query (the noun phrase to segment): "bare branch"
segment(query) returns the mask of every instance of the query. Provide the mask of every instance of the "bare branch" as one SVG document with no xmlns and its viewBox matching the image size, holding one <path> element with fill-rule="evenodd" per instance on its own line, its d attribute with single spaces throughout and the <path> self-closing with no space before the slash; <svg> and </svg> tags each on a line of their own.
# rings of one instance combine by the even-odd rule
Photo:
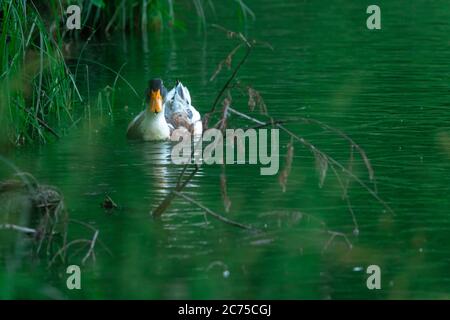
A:
<svg viewBox="0 0 450 320">
<path fill-rule="evenodd" d="M 252 230 L 257 230 L 251 226 L 245 225 L 222 216 L 214 212 L 210 209 L 193 199 L 180 192 L 174 191 L 174 194 L 183 198 L 189 202 L 190 202 L 203 210 L 208 214 L 217 219 L 227 224 L 235 226 L 243 229 Z"/>
<path fill-rule="evenodd" d="M 84 258 L 82 260 L 82 264 L 84 265 L 88 258 L 92 255 L 92 256 L 95 262 L 95 256 L 94 249 L 99 232 L 97 229 L 92 239 L 90 242 L 90 247 Z"/>
<path fill-rule="evenodd" d="M 17 231 L 29 234 L 34 234 L 38 232 L 34 229 L 20 226 L 12 224 L 0 224 L 0 230 L 3 229 L 8 229 Z"/>
<path fill-rule="evenodd" d="M 330 234 L 330 237 L 326 244 L 324 246 L 322 250 L 322 254 L 326 251 L 336 237 L 342 237 L 345 241 L 350 251 L 353 247 L 353 246 L 349 239 L 348 238 L 344 233 L 332 231 L 327 231 L 328 234 Z"/>
<path fill-rule="evenodd" d="M 346 168 L 339 162 L 330 156 L 316 148 L 315 146 L 305 139 L 295 134 L 289 130 L 279 123 L 275 123 L 274 125 L 285 132 L 296 140 L 298 141 L 313 152 L 320 154 L 331 163 L 343 171 L 347 175 L 369 192 L 386 210 L 392 214 L 394 214 L 394 212 L 390 206 L 377 194 L 377 191 L 371 188 L 364 182 L 352 172 L 351 172 Z M 266 126 L 268 123 L 259 120 L 236 110 L 230 107 L 228 109 L 230 112 L 250 121 L 257 123 L 257 124 Z"/>
</svg>

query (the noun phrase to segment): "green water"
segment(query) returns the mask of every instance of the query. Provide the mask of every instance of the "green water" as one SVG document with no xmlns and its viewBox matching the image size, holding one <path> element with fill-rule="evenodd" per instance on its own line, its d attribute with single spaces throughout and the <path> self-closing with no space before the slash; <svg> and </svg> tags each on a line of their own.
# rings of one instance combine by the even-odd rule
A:
<svg viewBox="0 0 450 320">
<path fill-rule="evenodd" d="M 276 176 L 259 176 L 259 166 L 227 166 L 228 193 L 232 204 L 227 217 L 266 230 L 257 234 L 224 224 L 209 217 L 205 220 L 202 210 L 178 198 L 160 220 L 155 220 L 148 214 L 175 185 L 181 168 L 170 163 L 170 144 L 129 142 L 125 138 L 126 125 L 141 108 L 141 100 L 120 79 L 112 114 L 105 109 L 101 118 L 93 105 L 90 120 L 84 119 L 60 141 L 48 145 L 21 148 L 4 155 L 22 169 L 32 173 L 42 182 L 58 186 L 64 195 L 71 217 L 90 223 L 100 231 L 100 237 L 112 252 L 112 257 L 98 247 L 96 264 L 89 263 L 82 268 L 82 291 L 69 291 L 65 285 L 65 273 L 48 274 L 43 266 L 24 262 L 13 274 L 2 268 L 0 291 L 3 298 L 195 298 L 332 299 L 348 298 L 450 298 L 450 219 L 449 215 L 450 153 L 450 5 L 448 1 L 378 1 L 382 14 L 382 31 L 369 31 L 366 27 L 368 1 L 246 1 L 255 12 L 256 20 L 245 25 L 236 20 L 235 13 L 217 5 L 217 22 L 232 29 L 240 30 L 250 37 L 269 42 L 275 49 L 257 48 L 242 69 L 238 79 L 260 90 L 272 116 L 281 119 L 303 116 L 322 121 L 347 133 L 365 150 L 373 165 L 380 195 L 394 209 L 394 215 L 389 213 L 368 193 L 353 181 L 349 192 L 360 233 L 354 236 L 354 224 L 336 179 L 330 170 L 321 189 L 313 155 L 296 143 L 292 171 L 284 194 Z M 235 44 L 213 28 L 204 36 L 188 13 L 180 13 L 186 24 L 186 31 L 166 31 L 149 37 L 113 35 L 112 39 L 91 41 L 83 55 L 85 59 L 98 61 L 117 70 L 126 62 L 121 74 L 141 93 L 150 77 L 161 76 L 169 84 L 179 78 L 189 87 L 195 105 L 202 114 L 207 111 L 228 74 L 225 70 L 214 83 L 208 82 L 217 64 Z M 216 212 L 224 213 L 221 195 L 219 166 L 203 166 L 184 192 Z M 345 142 L 313 125 L 288 122 L 287 127 L 346 165 L 350 148 Z M 93 101 L 99 89 L 114 82 L 115 74 L 91 63 L 89 89 Z M 372 264 L 380 265 L 382 290 L 367 290 L 365 269 Z M 330 236 L 315 218 L 326 222 L 328 229 L 346 234 L 352 245 L 351 250 L 342 237 L 337 237 L 327 246 Z M 121 207 L 110 214 L 99 206 L 107 193 Z M 355 171 L 368 184 L 368 178 L 360 159 L 356 157 Z M 246 111 L 246 99 L 234 92 L 235 108 Z M 289 139 L 281 134 L 281 167 Z"/>
</svg>

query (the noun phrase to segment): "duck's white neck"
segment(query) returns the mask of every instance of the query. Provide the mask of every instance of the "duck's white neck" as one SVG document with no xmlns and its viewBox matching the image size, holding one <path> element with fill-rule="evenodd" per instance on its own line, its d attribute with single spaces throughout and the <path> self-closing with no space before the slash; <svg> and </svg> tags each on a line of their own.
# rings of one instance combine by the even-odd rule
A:
<svg viewBox="0 0 450 320">
<path fill-rule="evenodd" d="M 165 119 L 165 114 L 164 109 L 160 112 L 157 113 L 150 111 L 147 107 L 146 112 L 146 118 L 153 119 L 155 120 L 153 121 L 165 121 L 163 122 L 167 123 Z"/>
<path fill-rule="evenodd" d="M 166 121 L 164 113 L 164 108 L 161 112 L 157 113 L 152 112 L 149 110 L 146 111 L 145 116 L 145 122 L 144 126 L 145 130 L 144 137 L 145 140 L 162 140 L 170 138 L 170 129 Z"/>
</svg>

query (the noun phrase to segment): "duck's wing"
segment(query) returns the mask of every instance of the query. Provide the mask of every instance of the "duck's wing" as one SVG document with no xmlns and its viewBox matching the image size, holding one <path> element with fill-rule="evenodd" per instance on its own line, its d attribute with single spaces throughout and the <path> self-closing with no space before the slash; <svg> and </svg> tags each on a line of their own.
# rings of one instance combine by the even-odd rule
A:
<svg viewBox="0 0 450 320">
<path fill-rule="evenodd" d="M 164 104 L 164 112 L 166 120 L 167 122 L 170 118 L 172 113 L 173 113 L 172 106 L 172 102 L 174 98 L 175 92 L 176 92 L 175 87 L 169 91 L 165 97 Z"/>
<path fill-rule="evenodd" d="M 177 99 L 178 106 L 179 104 L 178 109 L 180 109 L 187 113 L 188 117 L 192 123 L 193 123 L 200 120 L 200 115 L 198 111 L 192 106 L 190 93 L 187 87 L 186 87 L 180 82 L 178 82 L 174 89 L 172 90 L 175 90 L 174 98 L 175 102 Z"/>
<path fill-rule="evenodd" d="M 145 117 L 145 111 L 143 111 L 135 117 L 129 125 L 127 129 L 127 138 L 130 139 L 138 139 L 141 137 L 141 133 L 140 129 L 139 129 Z"/>
<path fill-rule="evenodd" d="M 168 92 L 167 97 L 166 95 L 164 106 L 165 104 L 165 113 L 166 121 L 171 122 L 171 119 L 175 113 L 182 113 L 182 114 L 186 113 L 189 108 L 190 104 L 190 95 L 188 91 L 179 81 L 174 88 Z"/>
<path fill-rule="evenodd" d="M 176 86 L 175 88 L 177 92 L 177 93 L 186 103 L 189 107 L 191 104 L 191 96 L 189 91 L 180 81 Z"/>
<path fill-rule="evenodd" d="M 173 129 L 177 129 L 184 128 L 193 134 L 197 136 L 202 134 L 202 123 L 200 115 L 198 111 L 194 107 L 190 106 L 190 107 L 182 111 L 177 112 L 173 112 L 168 120 L 168 122 Z"/>
<path fill-rule="evenodd" d="M 175 129 L 184 128 L 195 134 L 202 134 L 202 126 L 200 113 L 191 105 L 191 96 L 189 90 L 179 81 L 174 88 L 168 93 L 166 101 L 166 109 L 165 114 L 167 122 Z"/>
<path fill-rule="evenodd" d="M 165 103 L 165 114 L 166 121 L 170 126 L 172 130 L 177 128 L 181 125 L 180 121 L 180 117 L 184 119 L 183 123 L 187 121 L 186 114 L 185 109 L 186 111 L 185 101 L 181 99 L 174 89 L 170 92 L 174 91 L 174 94 L 170 98 L 172 99 L 167 99 Z"/>
</svg>

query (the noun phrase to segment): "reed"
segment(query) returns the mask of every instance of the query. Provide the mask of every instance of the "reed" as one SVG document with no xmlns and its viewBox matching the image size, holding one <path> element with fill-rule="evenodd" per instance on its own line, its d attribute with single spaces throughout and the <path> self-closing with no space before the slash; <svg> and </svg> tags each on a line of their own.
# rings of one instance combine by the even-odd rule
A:
<svg viewBox="0 0 450 320">
<path fill-rule="evenodd" d="M 90 33 L 95 30 L 109 34 L 118 30 L 125 32 L 137 32 L 158 31 L 167 27 L 177 27 L 182 28 L 184 24 L 178 17 L 177 12 L 186 12 L 187 17 L 192 17 L 197 18 L 200 25 L 205 31 L 206 23 L 210 16 L 215 18 L 216 10 L 213 1 L 191 0 L 180 1 L 166 0 L 80 0 L 73 1 L 63 0 L 49 0 L 43 7 L 47 6 L 47 11 L 51 11 L 51 16 L 55 17 L 53 23 L 56 25 L 61 25 L 65 22 L 60 18 L 65 16 L 64 9 L 73 4 L 80 6 L 81 10 L 82 29 Z M 229 8 L 238 10 L 244 21 L 247 21 L 249 17 L 254 19 L 254 14 L 250 8 L 241 0 L 232 0 L 230 4 Z M 78 36 L 79 32 L 73 32 L 73 36 Z"/>
<path fill-rule="evenodd" d="M 62 45 L 61 35 L 54 28 L 51 33 L 49 28 L 45 23 L 37 8 L 28 1 L 2 1 L 0 5 L 0 126 L 0 147 L 8 144 L 19 145 L 34 141 L 45 143 L 50 139 L 60 137 L 59 128 L 65 124 L 72 122 L 72 115 L 76 104 L 82 100 L 73 76 L 65 62 L 61 49 Z"/>
</svg>

